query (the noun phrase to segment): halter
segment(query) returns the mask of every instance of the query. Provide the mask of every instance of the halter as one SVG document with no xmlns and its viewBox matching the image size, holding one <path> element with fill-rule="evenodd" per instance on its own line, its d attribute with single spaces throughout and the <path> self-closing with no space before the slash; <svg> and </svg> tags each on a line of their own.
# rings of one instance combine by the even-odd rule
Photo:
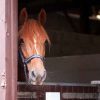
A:
<svg viewBox="0 0 100 100">
<path fill-rule="evenodd" d="M 24 57 L 22 52 L 21 47 L 20 47 L 18 51 L 20 56 L 22 60 L 22 62 L 24 65 L 24 71 L 26 80 L 28 80 L 27 71 L 27 65 L 32 59 L 37 58 L 41 59 L 43 62 L 45 59 L 45 57 L 40 56 L 42 55 L 34 54 L 27 58 Z"/>
</svg>

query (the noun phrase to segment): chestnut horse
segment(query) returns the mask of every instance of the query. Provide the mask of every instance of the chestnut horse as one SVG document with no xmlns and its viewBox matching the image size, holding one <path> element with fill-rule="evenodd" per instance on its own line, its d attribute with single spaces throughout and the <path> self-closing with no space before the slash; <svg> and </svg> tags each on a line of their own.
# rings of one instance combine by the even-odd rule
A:
<svg viewBox="0 0 100 100">
<path fill-rule="evenodd" d="M 46 69 L 45 69 L 43 61 L 45 56 L 45 43 L 47 40 L 50 45 L 50 41 L 48 36 L 43 26 L 45 24 L 46 20 L 46 13 L 44 9 L 41 9 L 40 14 L 39 12 L 38 18 L 37 20 L 33 19 L 29 19 L 28 16 L 28 14 L 25 8 L 24 7 L 21 11 L 19 18 L 19 25 L 20 23 L 18 38 L 18 51 L 19 55 L 18 76 L 18 80 L 21 81 L 27 81 L 33 84 L 40 85 L 42 84 L 46 77 Z M 24 73 L 24 77 L 23 75 Z"/>
</svg>

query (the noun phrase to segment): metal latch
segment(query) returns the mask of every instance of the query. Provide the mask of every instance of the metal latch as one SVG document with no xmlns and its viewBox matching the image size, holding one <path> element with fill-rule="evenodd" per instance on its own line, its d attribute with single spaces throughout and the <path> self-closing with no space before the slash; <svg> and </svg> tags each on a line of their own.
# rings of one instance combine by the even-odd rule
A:
<svg viewBox="0 0 100 100">
<path fill-rule="evenodd" d="M 6 77 L 5 72 L 1 74 L 0 77 L 0 87 L 5 88 L 6 88 Z"/>
</svg>

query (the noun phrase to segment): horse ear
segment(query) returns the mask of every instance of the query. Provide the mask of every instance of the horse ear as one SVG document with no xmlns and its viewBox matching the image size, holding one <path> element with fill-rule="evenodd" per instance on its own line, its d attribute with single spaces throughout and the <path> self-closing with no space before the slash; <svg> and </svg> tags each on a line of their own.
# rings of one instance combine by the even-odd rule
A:
<svg viewBox="0 0 100 100">
<path fill-rule="evenodd" d="M 23 25 L 26 20 L 28 19 L 28 15 L 26 9 L 27 8 L 23 8 L 20 13 L 19 18 L 19 24 L 22 25 Z"/>
<path fill-rule="evenodd" d="M 39 12 L 38 19 L 39 21 L 43 26 L 46 22 L 46 13 L 44 9 L 41 9 L 40 14 Z"/>
</svg>

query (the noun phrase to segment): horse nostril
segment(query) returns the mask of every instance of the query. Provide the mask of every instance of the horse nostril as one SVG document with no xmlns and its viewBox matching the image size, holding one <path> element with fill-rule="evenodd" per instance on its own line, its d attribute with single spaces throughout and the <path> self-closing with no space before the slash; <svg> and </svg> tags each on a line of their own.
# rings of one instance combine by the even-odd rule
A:
<svg viewBox="0 0 100 100">
<path fill-rule="evenodd" d="M 37 77 L 36 76 L 33 70 L 31 74 L 33 77 Z"/>
</svg>

